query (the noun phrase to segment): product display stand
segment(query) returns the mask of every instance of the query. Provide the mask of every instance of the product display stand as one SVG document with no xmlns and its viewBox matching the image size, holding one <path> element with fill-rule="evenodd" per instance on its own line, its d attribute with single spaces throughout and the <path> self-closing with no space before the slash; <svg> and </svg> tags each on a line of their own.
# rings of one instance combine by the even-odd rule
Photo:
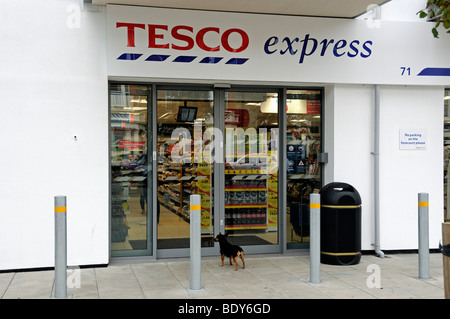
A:
<svg viewBox="0 0 450 319">
<path fill-rule="evenodd" d="M 225 230 L 267 229 L 268 222 L 267 219 L 267 175 L 261 170 L 225 170 L 226 181 L 225 190 Z"/>
</svg>

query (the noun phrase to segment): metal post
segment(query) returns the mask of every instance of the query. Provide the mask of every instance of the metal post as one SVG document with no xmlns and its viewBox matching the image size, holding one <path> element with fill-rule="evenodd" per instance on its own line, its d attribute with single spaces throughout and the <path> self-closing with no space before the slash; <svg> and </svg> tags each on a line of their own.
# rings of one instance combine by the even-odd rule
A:
<svg viewBox="0 0 450 319">
<path fill-rule="evenodd" d="M 190 195 L 190 290 L 197 290 L 201 289 L 201 195 Z"/>
<path fill-rule="evenodd" d="M 376 254 L 381 258 L 385 258 L 384 252 L 380 248 L 380 215 L 379 206 L 380 198 L 379 200 L 380 176 L 380 135 L 380 86 L 375 84 L 374 114 L 374 152 L 372 153 L 374 156 L 374 249 Z"/>
<path fill-rule="evenodd" d="M 54 199 L 55 221 L 55 291 L 54 298 L 67 298 L 67 239 L 66 232 L 67 234 L 66 219 L 66 196 L 55 196 Z"/>
<path fill-rule="evenodd" d="M 320 283 L 320 194 L 310 194 L 310 282 L 316 284 Z"/>
<path fill-rule="evenodd" d="M 418 251 L 419 263 L 419 278 L 424 279 L 428 279 L 429 277 L 429 220 L 429 204 L 428 193 L 418 193 L 418 218 L 419 240 L 419 247 Z"/>
</svg>

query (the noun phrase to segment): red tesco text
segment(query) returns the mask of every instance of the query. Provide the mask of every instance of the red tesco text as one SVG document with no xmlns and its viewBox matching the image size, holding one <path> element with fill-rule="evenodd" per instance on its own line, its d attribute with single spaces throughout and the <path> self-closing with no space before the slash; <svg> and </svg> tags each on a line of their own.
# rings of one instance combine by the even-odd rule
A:
<svg viewBox="0 0 450 319">
<path fill-rule="evenodd" d="M 136 29 L 140 29 L 147 30 L 148 34 L 148 48 L 183 50 L 191 50 L 196 45 L 201 49 L 205 51 L 212 52 L 220 51 L 222 48 L 229 52 L 236 53 L 244 51 L 249 45 L 249 38 L 246 32 L 238 28 L 231 28 L 222 32 L 219 27 L 206 27 L 201 29 L 195 33 L 193 27 L 184 25 L 178 25 L 171 28 L 170 33 L 173 39 L 179 41 L 175 43 L 171 43 L 166 37 L 169 31 L 169 25 L 146 24 L 132 23 L 116 22 L 116 28 L 127 28 L 127 47 L 135 47 L 135 33 Z M 205 35 L 208 33 L 213 33 L 217 35 L 217 42 L 213 46 L 205 44 Z M 230 43 L 230 35 L 237 34 L 242 39 L 239 47 L 232 47 Z"/>
</svg>

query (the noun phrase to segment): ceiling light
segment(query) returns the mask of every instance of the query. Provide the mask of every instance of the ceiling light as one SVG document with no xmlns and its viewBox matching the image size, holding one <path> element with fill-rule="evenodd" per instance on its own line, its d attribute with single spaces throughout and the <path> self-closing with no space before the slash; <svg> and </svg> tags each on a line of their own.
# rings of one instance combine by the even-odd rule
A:
<svg viewBox="0 0 450 319">
<path fill-rule="evenodd" d="M 145 99 L 134 99 L 130 100 L 130 103 L 147 103 L 147 100 Z"/>
<path fill-rule="evenodd" d="M 164 114 L 159 117 L 158 119 L 161 119 L 165 117 L 171 113 L 168 112 Z"/>
<path fill-rule="evenodd" d="M 263 113 L 277 113 L 278 111 L 278 99 L 273 97 L 268 97 L 266 101 L 262 102 L 260 105 L 260 111 Z"/>
<path fill-rule="evenodd" d="M 122 110 L 131 111 L 136 111 L 145 110 L 148 108 L 144 107 L 133 107 L 127 106 L 122 108 L 124 109 Z"/>
</svg>

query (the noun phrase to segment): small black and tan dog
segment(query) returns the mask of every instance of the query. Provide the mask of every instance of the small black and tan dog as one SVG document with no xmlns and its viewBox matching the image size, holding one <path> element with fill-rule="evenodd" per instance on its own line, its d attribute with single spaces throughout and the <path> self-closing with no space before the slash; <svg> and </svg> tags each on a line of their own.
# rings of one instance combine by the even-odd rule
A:
<svg viewBox="0 0 450 319">
<path fill-rule="evenodd" d="M 238 268 L 238 264 L 237 260 L 238 256 L 242 261 L 243 265 L 242 267 L 243 269 L 245 268 L 244 253 L 243 249 L 237 245 L 233 245 L 227 241 L 228 234 L 222 235 L 224 234 L 219 233 L 215 238 L 214 240 L 219 243 L 220 246 L 221 262 L 220 266 L 223 266 L 224 262 L 224 256 L 228 257 L 230 261 L 230 265 L 232 265 L 232 260 L 234 261 L 235 265 L 235 269 L 237 272 Z"/>
</svg>

